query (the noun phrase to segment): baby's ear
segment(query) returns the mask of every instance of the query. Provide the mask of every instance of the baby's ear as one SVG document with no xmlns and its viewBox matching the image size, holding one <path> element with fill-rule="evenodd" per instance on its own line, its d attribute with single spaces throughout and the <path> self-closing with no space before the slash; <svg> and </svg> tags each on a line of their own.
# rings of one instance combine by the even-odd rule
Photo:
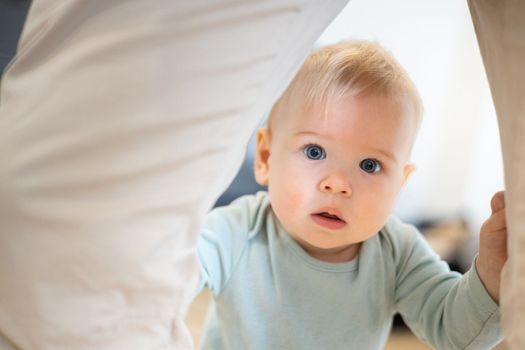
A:
<svg viewBox="0 0 525 350">
<path fill-rule="evenodd" d="M 265 186 L 268 185 L 269 169 L 270 146 L 271 142 L 270 137 L 270 131 L 266 128 L 260 128 L 257 133 L 257 143 L 256 147 L 254 169 L 256 182 L 261 185 Z"/>
<path fill-rule="evenodd" d="M 410 163 L 409 163 L 405 165 L 404 170 L 402 186 L 404 186 L 413 172 L 415 171 L 416 167 L 414 164 Z"/>
</svg>

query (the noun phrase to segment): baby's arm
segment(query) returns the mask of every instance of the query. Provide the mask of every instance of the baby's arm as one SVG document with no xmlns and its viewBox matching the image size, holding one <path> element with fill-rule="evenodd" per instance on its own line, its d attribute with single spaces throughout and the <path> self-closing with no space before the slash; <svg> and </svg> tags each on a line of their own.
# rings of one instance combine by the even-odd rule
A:
<svg viewBox="0 0 525 350">
<path fill-rule="evenodd" d="M 507 259 L 507 229 L 505 211 L 504 191 L 495 193 L 491 201 L 491 205 L 492 213 L 482 226 L 480 233 L 480 248 L 478 257 L 476 260 L 476 267 L 480 278 L 487 291 L 497 304 L 499 301 L 500 279 L 502 269 Z"/>
<path fill-rule="evenodd" d="M 396 231 L 396 237 L 405 237 L 397 240 L 398 248 L 395 252 L 396 278 L 395 306 L 407 324 L 418 336 L 431 344 L 438 349 L 489 349 L 501 339 L 500 328 L 500 318 L 498 306 L 485 289 L 474 264 L 471 269 L 463 277 L 458 273 L 450 271 L 447 264 L 441 260 L 431 249 L 427 242 L 418 234 L 402 225 L 390 228 Z"/>
<path fill-rule="evenodd" d="M 235 270 L 249 240 L 259 229 L 265 212 L 258 209 L 268 200 L 263 194 L 259 194 L 240 197 L 229 205 L 224 207 L 216 208 L 207 215 L 198 243 L 197 249 L 200 268 L 200 281 L 197 289 L 197 293 L 207 286 L 213 295 L 218 295 Z"/>
</svg>

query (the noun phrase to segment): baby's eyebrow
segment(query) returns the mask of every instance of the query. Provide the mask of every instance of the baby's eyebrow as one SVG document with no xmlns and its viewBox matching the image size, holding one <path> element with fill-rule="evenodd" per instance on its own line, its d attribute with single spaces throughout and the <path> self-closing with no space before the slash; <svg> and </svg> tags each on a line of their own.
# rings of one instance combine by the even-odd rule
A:
<svg viewBox="0 0 525 350">
<path fill-rule="evenodd" d="M 318 136 L 319 134 L 313 131 L 300 131 L 293 134 L 296 136 L 309 135 L 313 135 Z"/>
<path fill-rule="evenodd" d="M 371 151 L 377 153 L 381 154 L 386 157 L 397 163 L 397 158 L 392 153 L 387 150 L 379 149 L 371 149 Z"/>
</svg>

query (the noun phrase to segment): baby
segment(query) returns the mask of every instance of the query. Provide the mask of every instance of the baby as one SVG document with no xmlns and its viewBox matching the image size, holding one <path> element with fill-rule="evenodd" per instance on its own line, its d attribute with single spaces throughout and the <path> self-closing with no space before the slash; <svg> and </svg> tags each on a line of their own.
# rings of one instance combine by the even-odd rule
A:
<svg viewBox="0 0 525 350">
<path fill-rule="evenodd" d="M 374 43 L 355 41 L 329 46 L 313 52 L 306 60 L 296 77 L 272 109 L 267 127 L 258 130 L 255 169 L 257 183 L 268 186 L 268 191 L 240 198 L 228 206 L 216 209 L 209 214 L 198 248 L 201 267 L 200 289 L 207 286 L 215 297 L 208 314 L 202 344 L 203 349 L 272 349 L 358 349 L 382 349 L 390 332 L 393 316 L 397 311 L 416 335 L 438 349 L 489 349 L 500 340 L 499 283 L 501 269 L 506 259 L 506 231 L 503 192 L 496 193 L 492 201 L 493 214 L 482 227 L 479 254 L 470 270 L 464 276 L 452 271 L 431 249 L 414 227 L 404 224 L 390 214 L 398 194 L 414 170 L 410 155 L 422 113 L 419 95 L 406 73 L 389 53 Z"/>
</svg>

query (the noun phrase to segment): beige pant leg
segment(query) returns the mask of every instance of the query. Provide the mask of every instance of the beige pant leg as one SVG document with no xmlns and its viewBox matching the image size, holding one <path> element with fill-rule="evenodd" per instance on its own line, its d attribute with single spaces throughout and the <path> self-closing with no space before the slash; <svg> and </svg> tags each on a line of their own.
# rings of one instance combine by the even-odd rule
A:
<svg viewBox="0 0 525 350">
<path fill-rule="evenodd" d="M 509 259 L 504 271 L 501 297 L 504 333 L 509 348 L 519 350 L 525 349 L 525 224 L 525 2 L 521 0 L 469 0 L 469 5 L 490 85 L 499 123 L 505 172 Z"/>
<path fill-rule="evenodd" d="M 203 216 L 234 175 L 242 159 L 246 142 L 254 128 L 291 78 L 317 37 L 348 0 L 276 0 L 272 1 L 182 0 L 116 0 L 34 0 L 16 57 L 2 80 L 0 112 L 0 309 L 0 348 L 8 348 L 7 342 L 24 349 L 191 349 L 191 339 L 183 322 L 197 283 L 195 250 L 196 240 Z"/>
</svg>

